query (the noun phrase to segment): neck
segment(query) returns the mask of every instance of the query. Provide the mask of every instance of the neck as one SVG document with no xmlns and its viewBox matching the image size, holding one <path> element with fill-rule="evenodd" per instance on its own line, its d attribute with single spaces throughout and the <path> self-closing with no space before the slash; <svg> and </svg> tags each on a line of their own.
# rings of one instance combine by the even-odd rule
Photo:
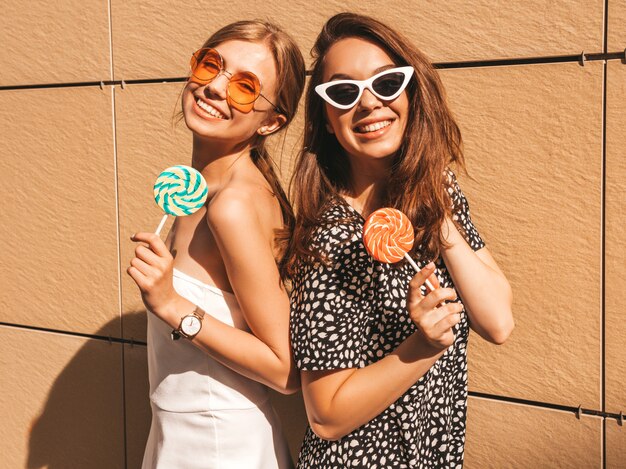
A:
<svg viewBox="0 0 626 469">
<path fill-rule="evenodd" d="M 194 135 L 193 139 L 192 162 L 192 167 L 198 170 L 202 174 L 206 181 L 209 189 L 209 197 L 219 190 L 225 183 L 235 168 L 239 166 L 244 162 L 251 162 L 250 158 L 251 146 L 249 142 L 237 145 L 220 142 L 208 141 Z"/>
<path fill-rule="evenodd" d="M 354 158 L 350 158 L 350 187 L 344 196 L 347 201 L 359 212 L 366 218 L 373 211 L 381 207 L 383 202 L 383 198 L 388 184 L 388 178 L 390 170 L 390 164 L 388 159 L 370 160 L 365 162 Z"/>
</svg>

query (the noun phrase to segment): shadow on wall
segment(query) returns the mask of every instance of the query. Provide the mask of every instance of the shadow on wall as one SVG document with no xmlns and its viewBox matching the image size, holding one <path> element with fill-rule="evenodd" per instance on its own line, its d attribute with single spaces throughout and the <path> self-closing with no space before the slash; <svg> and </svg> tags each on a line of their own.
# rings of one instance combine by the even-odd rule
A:
<svg viewBox="0 0 626 469">
<path fill-rule="evenodd" d="M 127 410 L 126 421 L 130 429 L 129 436 L 139 448 L 135 451 L 129 443 L 129 452 L 142 452 L 149 426 L 149 412 L 147 369 L 142 377 L 141 368 L 145 368 L 145 347 L 126 345 L 127 381 L 131 372 L 138 372 L 126 385 L 142 389 L 130 389 L 124 404 L 124 381 L 122 375 L 122 344 L 88 339 L 85 344 L 67 365 L 52 386 L 42 412 L 33 422 L 30 435 L 27 468 L 32 469 L 46 467 L 50 469 L 89 468 L 125 468 L 125 452 L 124 405 Z M 145 328 L 145 311 L 124 314 L 133 322 L 143 322 Z M 97 334 L 101 335 L 119 325 L 119 318 L 105 325 Z M 128 467 L 136 467 L 131 462 L 130 454 Z M 141 422 L 144 416 L 148 418 L 148 422 Z"/>
<path fill-rule="evenodd" d="M 104 469 L 140 467 L 150 425 L 149 386 L 148 382 L 146 350 L 144 346 L 124 345 L 126 385 L 125 395 L 122 374 L 122 344 L 108 342 L 100 340 L 87 340 L 54 382 L 40 416 L 34 420 L 30 435 L 27 469 L 69 469 L 76 468 Z M 301 393 L 285 396 L 271 391 L 271 400 L 280 419 L 292 456 L 296 460 L 306 427 L 306 416 Z M 124 313 L 124 324 L 131 330 L 146 330 L 146 312 Z M 117 319 L 103 326 L 96 334 L 103 335 L 119 324 Z"/>
</svg>

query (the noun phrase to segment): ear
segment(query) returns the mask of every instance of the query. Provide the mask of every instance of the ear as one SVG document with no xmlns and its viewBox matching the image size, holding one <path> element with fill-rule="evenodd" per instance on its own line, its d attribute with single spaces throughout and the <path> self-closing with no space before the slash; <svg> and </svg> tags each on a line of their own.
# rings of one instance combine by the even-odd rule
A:
<svg viewBox="0 0 626 469">
<path fill-rule="evenodd" d="M 277 131 L 286 124 L 287 120 L 286 116 L 282 114 L 275 114 L 270 120 L 266 122 L 258 129 L 257 128 L 257 133 L 262 136 L 267 136 Z"/>
<path fill-rule="evenodd" d="M 326 121 L 325 127 L 326 125 L 326 129 L 329 134 L 334 134 L 334 131 L 331 125 L 327 122 Z"/>
</svg>

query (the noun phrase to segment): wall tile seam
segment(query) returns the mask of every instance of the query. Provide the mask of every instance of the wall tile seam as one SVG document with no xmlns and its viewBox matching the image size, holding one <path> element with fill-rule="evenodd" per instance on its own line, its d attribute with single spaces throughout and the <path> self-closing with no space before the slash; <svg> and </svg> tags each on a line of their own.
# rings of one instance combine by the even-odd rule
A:
<svg viewBox="0 0 626 469">
<path fill-rule="evenodd" d="M 136 346 L 145 347 L 147 346 L 147 342 L 136 340 L 133 338 L 127 338 L 112 336 L 107 336 L 57 329 L 35 326 L 4 322 L 0 322 L 0 328 L 6 328 L 17 329 L 27 331 L 49 333 L 64 336 L 75 337 L 96 340 L 105 342 L 130 345 L 132 347 Z"/>
<path fill-rule="evenodd" d="M 604 60 L 603 69 L 602 100 L 602 140 L 601 169 L 602 173 L 601 180 L 601 222 L 601 254 L 600 258 L 601 308 L 601 341 L 600 394 L 602 411 L 606 413 L 607 391 L 607 369 L 606 356 L 607 352 L 606 331 L 606 319 L 607 315 L 606 306 L 606 190 L 607 174 L 606 170 L 607 156 L 607 126 L 608 76 L 608 62 Z M 609 0 L 603 0 L 603 53 L 608 52 L 609 20 Z M 602 451 L 601 463 L 603 469 L 607 468 L 607 438 L 606 419 L 604 419 L 601 429 L 601 439 Z M 618 422 L 619 426 L 623 426 L 623 412 L 620 411 Z M 626 47 L 625 49 L 622 63 L 626 63 Z"/>
<path fill-rule="evenodd" d="M 432 64 L 437 69 L 456 69 L 489 68 L 508 66 L 531 65 L 546 65 L 562 63 L 576 63 L 582 66 L 587 62 L 596 61 L 620 61 L 626 65 L 626 47 L 624 51 L 608 53 L 585 53 L 584 51 L 579 54 L 572 55 L 539 57 L 483 60 L 475 61 L 443 62 Z M 103 80 L 38 84 L 2 85 L 0 91 L 10 91 L 32 89 L 46 89 L 76 87 L 89 87 L 120 86 L 123 90 L 126 85 L 181 83 L 187 81 L 188 77 L 167 77 L 136 79 L 126 80 L 122 79 L 116 80 Z M 310 76 L 312 70 L 307 70 L 306 75 Z"/>
<path fill-rule="evenodd" d="M 570 413 L 579 418 L 584 415 L 585 416 L 616 420 L 620 427 L 626 420 L 626 416 L 623 411 L 616 413 L 605 412 L 600 410 L 582 408 L 581 406 L 577 407 L 567 406 L 545 402 L 528 400 L 519 398 L 469 391 L 469 396 L 473 398 L 497 402 L 502 402 L 530 407 L 553 410 Z M 77 332 L 23 325 L 0 322 L 0 327 L 11 328 L 36 332 L 42 332 L 101 341 L 105 342 L 122 344 L 131 346 L 146 347 L 148 343 L 141 341 L 137 341 L 132 338 L 128 339 L 110 336 L 102 336 Z"/>
<path fill-rule="evenodd" d="M 573 415 L 579 419 L 583 416 L 598 417 L 607 420 L 607 419 L 616 420 L 620 426 L 626 421 L 626 416 L 623 411 L 617 413 L 594 409 L 583 408 L 581 405 L 577 407 L 531 400 L 499 395 L 483 393 L 474 391 L 468 391 L 469 397 L 477 399 L 499 402 L 543 409 L 568 413 Z"/>
</svg>

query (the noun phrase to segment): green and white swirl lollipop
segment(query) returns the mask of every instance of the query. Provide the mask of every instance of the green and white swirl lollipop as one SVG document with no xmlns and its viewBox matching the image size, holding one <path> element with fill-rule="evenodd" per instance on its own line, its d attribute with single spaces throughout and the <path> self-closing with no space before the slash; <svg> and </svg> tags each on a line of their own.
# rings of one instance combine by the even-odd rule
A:
<svg viewBox="0 0 626 469">
<path fill-rule="evenodd" d="M 165 213 L 155 233 L 159 234 L 166 220 L 168 215 L 179 216 L 184 216 L 189 215 L 197 211 L 205 204 L 208 193 L 208 188 L 205 180 L 201 173 L 193 168 L 182 165 L 177 165 L 165 169 L 157 178 L 154 185 L 154 197 L 157 204 Z"/>
</svg>

